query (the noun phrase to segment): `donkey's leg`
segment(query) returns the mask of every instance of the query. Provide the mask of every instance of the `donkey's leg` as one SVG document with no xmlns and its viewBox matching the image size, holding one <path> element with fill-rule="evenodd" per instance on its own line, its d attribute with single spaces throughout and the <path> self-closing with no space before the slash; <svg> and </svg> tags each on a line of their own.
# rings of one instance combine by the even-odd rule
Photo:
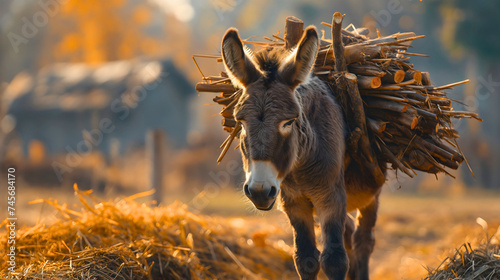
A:
<svg viewBox="0 0 500 280">
<path fill-rule="evenodd" d="M 350 253 L 352 249 L 352 237 L 355 230 L 355 224 L 353 219 L 349 214 L 346 218 L 344 236 L 344 244 L 348 254 L 350 254 Z"/>
<path fill-rule="evenodd" d="M 312 203 L 305 197 L 287 197 L 284 191 L 282 191 L 283 208 L 288 216 L 293 229 L 294 241 L 294 246 L 295 250 L 294 255 L 294 260 L 295 266 L 299 275 L 302 280 L 310 279 L 312 280 L 316 279 L 320 267 L 318 259 L 319 255 L 319 252 L 316 247 L 314 228 L 313 209 Z"/>
<path fill-rule="evenodd" d="M 353 236 L 353 256 L 349 275 L 352 280 L 369 280 L 369 259 L 374 247 L 375 243 L 374 228 L 376 223 L 379 200 L 379 192 L 370 204 L 358 210 L 357 221 L 358 226 Z"/>
<path fill-rule="evenodd" d="M 344 243 L 348 256 L 350 265 L 353 261 L 353 253 L 354 253 L 352 249 L 352 240 L 353 234 L 355 230 L 355 223 L 353 218 L 349 215 L 346 218 L 345 226 L 344 239 Z M 350 273 L 348 273 L 348 280 L 352 280 L 350 277 Z"/>
<path fill-rule="evenodd" d="M 333 280 L 345 279 L 349 263 L 346 250 L 344 246 L 344 235 L 346 223 L 346 195 L 343 186 L 343 181 L 331 189 L 333 190 L 321 195 L 322 198 L 314 203 L 320 221 L 324 243 L 324 248 L 320 258 L 321 267 L 328 279 Z"/>
</svg>

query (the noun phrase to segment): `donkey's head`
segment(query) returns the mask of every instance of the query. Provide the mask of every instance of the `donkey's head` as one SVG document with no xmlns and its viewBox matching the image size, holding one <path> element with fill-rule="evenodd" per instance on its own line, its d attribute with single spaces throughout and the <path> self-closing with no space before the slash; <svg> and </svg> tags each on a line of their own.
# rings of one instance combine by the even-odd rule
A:
<svg viewBox="0 0 500 280">
<path fill-rule="evenodd" d="M 318 35 L 314 27 L 308 27 L 295 50 L 291 51 L 270 48 L 262 50 L 254 54 L 243 46 L 236 29 L 229 29 L 224 36 L 222 43 L 222 56 L 227 71 L 233 82 L 244 90 L 234 110 L 235 119 L 243 125 L 240 135 L 240 147 L 246 179 L 244 186 L 244 192 L 258 210 L 270 210 L 273 206 L 280 189 L 280 184 L 290 171 L 298 155 L 300 126 L 303 119 L 299 97 L 295 90 L 298 86 L 306 81 L 316 58 L 319 42 Z"/>
</svg>

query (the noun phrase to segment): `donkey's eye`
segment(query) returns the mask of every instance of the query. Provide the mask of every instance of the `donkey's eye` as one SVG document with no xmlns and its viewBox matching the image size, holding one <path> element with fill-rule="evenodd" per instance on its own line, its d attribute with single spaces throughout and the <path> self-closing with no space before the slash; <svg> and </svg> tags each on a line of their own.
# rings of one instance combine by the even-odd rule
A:
<svg viewBox="0 0 500 280">
<path fill-rule="evenodd" d="M 282 135 L 286 135 L 290 134 L 292 130 L 292 126 L 290 126 L 294 123 L 295 119 L 289 119 L 291 120 L 286 120 L 281 122 L 279 127 L 279 131 Z"/>
<path fill-rule="evenodd" d="M 293 119 L 286 121 L 283 125 L 284 129 L 285 128 L 293 124 L 295 120 L 296 119 Z"/>
</svg>

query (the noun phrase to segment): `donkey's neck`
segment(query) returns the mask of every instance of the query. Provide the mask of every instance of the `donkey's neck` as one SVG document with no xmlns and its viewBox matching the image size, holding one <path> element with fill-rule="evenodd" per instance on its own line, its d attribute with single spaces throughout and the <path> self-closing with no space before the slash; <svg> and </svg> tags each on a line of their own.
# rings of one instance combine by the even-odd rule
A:
<svg viewBox="0 0 500 280">
<path fill-rule="evenodd" d="M 312 128 L 309 120 L 307 117 L 307 103 L 305 104 L 303 100 L 303 96 L 296 89 L 295 94 L 297 97 L 301 110 L 298 120 L 298 124 L 296 128 L 298 133 L 298 152 L 296 161 L 299 162 L 306 157 L 315 146 L 316 140 L 316 136 Z"/>
<path fill-rule="evenodd" d="M 317 77 L 313 76 L 306 83 L 299 86 L 295 91 L 295 95 L 297 98 L 301 111 L 298 123 L 299 140 L 298 162 L 302 162 L 310 157 L 324 152 L 318 150 L 334 145 L 334 141 L 338 147 L 343 146 L 343 119 L 341 110 L 337 103 L 331 90 L 328 86 Z"/>
</svg>

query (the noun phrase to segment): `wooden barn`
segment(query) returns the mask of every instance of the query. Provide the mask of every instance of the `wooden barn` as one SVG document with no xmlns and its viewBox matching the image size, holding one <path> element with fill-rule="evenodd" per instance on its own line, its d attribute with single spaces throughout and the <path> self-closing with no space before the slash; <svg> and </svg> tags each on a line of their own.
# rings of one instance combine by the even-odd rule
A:
<svg viewBox="0 0 500 280">
<path fill-rule="evenodd" d="M 57 64 L 46 68 L 34 75 L 23 73 L 18 74 L 5 90 L 2 102 L 2 110 L 8 121 L 7 133 L 3 147 L 7 146 L 9 139 L 21 139 L 23 154 L 28 154 L 29 145 L 35 140 L 42 143 L 48 155 L 75 151 L 84 152 L 88 149 L 96 149 L 109 156 L 113 145 L 115 152 L 122 153 L 128 149 L 144 146 L 146 131 L 155 128 L 162 129 L 168 136 L 169 144 L 175 147 L 180 147 L 184 145 L 189 127 L 189 100 L 194 92 L 193 87 L 186 78 L 174 65 L 170 60 L 149 61 L 140 60 L 110 62 L 99 66 L 91 66 L 84 64 Z"/>
</svg>

